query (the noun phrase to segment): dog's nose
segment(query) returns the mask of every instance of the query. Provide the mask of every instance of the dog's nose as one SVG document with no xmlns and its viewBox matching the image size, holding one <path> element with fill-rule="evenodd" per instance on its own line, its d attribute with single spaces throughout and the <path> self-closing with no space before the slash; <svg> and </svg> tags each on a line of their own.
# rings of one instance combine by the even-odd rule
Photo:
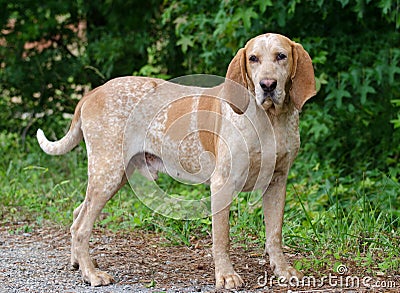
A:
<svg viewBox="0 0 400 293">
<path fill-rule="evenodd" d="M 259 84 L 264 91 L 265 92 L 271 92 L 276 89 L 277 84 L 277 80 L 273 79 L 262 79 Z"/>
</svg>

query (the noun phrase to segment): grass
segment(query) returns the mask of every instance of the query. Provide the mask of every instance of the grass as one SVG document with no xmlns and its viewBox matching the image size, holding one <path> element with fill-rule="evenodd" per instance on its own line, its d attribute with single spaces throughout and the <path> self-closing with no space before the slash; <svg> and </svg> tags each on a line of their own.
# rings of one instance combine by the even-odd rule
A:
<svg viewBox="0 0 400 293">
<path fill-rule="evenodd" d="M 399 184 L 396 180 L 376 170 L 357 171 L 350 175 L 343 175 L 327 166 L 322 167 L 314 162 L 301 161 L 301 153 L 291 172 L 288 183 L 284 227 L 284 245 L 303 256 L 295 262 L 295 266 L 305 272 L 332 271 L 334 266 L 343 263 L 350 267 L 356 267 L 368 273 L 374 274 L 378 272 L 388 274 L 399 271 L 400 265 L 399 255 L 400 239 L 398 232 L 400 209 Z M 86 165 L 85 150 L 83 144 L 68 154 L 61 157 L 52 157 L 41 152 L 34 138 L 28 138 L 23 146 L 17 134 L 0 133 L 1 160 L 0 165 L 0 184 L 1 188 L 0 223 L 26 223 L 23 227 L 23 231 L 9 231 L 15 233 L 30 231 L 34 225 L 41 225 L 45 222 L 65 226 L 71 225 L 72 211 L 83 201 L 86 184 Z M 116 230 L 151 229 L 163 234 L 172 244 L 189 245 L 191 236 L 208 237 L 211 231 L 211 219 L 207 218 L 189 221 L 176 220 L 159 215 L 148 208 L 135 196 L 127 185 L 108 203 L 96 226 Z M 243 245 L 256 242 L 262 247 L 265 239 L 261 202 L 249 206 L 250 194 L 242 193 L 233 201 L 231 216 L 231 231 L 234 241 Z M 187 188 L 162 176 L 158 184 L 172 193 L 193 195 L 193 187 Z M 209 192 L 207 187 L 200 186 L 196 188 L 197 194 Z"/>
</svg>

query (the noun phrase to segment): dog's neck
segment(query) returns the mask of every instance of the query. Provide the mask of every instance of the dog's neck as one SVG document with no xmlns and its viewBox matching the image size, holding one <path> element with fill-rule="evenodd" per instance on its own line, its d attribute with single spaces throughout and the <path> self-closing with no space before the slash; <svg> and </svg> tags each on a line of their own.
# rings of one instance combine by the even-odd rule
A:
<svg viewBox="0 0 400 293">
<path fill-rule="evenodd" d="M 287 93 L 283 103 L 279 105 L 280 104 L 276 104 L 271 101 L 270 100 L 270 104 L 265 107 L 264 108 L 269 116 L 280 116 L 286 114 L 286 115 L 290 115 L 296 111 L 298 112 L 291 100 L 289 93 Z"/>
</svg>

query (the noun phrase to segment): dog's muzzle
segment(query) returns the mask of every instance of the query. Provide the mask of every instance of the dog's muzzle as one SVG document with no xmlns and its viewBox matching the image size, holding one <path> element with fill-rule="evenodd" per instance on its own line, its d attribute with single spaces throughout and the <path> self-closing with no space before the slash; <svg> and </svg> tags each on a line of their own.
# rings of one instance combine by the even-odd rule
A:
<svg viewBox="0 0 400 293">
<path fill-rule="evenodd" d="M 271 98 L 271 99 L 274 103 L 278 102 L 276 100 L 275 90 L 277 86 L 277 80 L 273 79 L 264 79 L 259 82 L 260 86 L 264 93 L 262 103 L 260 104 L 262 104 L 268 99 L 266 98 Z"/>
</svg>

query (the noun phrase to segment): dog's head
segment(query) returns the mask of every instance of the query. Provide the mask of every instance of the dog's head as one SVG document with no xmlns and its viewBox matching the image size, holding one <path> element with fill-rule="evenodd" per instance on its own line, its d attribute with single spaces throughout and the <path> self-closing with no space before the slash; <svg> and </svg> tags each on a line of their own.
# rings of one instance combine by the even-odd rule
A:
<svg viewBox="0 0 400 293">
<path fill-rule="evenodd" d="M 276 34 L 264 34 L 256 37 L 248 41 L 245 47 L 240 49 L 229 65 L 226 77 L 228 84 L 226 98 L 234 111 L 239 114 L 246 112 L 250 97 L 250 93 L 255 96 L 257 105 L 262 107 L 267 110 L 272 106 L 279 108 L 283 106 L 285 99 L 289 99 L 299 111 L 306 101 L 316 94 L 314 73 L 311 58 L 301 45 L 292 41 L 284 36 Z"/>
</svg>

